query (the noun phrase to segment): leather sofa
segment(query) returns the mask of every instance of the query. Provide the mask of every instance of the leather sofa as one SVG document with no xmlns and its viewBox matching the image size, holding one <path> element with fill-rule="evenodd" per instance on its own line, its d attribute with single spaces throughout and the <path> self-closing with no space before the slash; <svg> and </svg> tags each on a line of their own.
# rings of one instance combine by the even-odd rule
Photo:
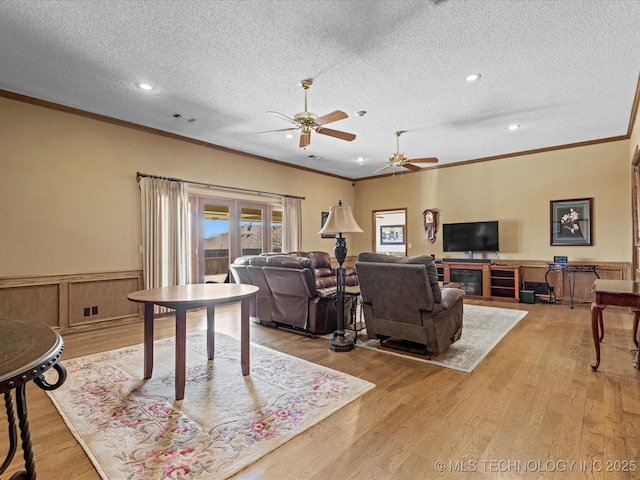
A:
<svg viewBox="0 0 640 480">
<path fill-rule="evenodd" d="M 337 282 L 336 275 L 336 269 L 332 266 L 330 254 L 323 251 L 311 251 L 309 252 L 301 251 L 295 252 L 288 252 L 287 255 L 292 255 L 311 258 L 314 271 L 317 288 L 322 288 L 335 287 Z M 358 285 L 358 279 L 355 269 L 344 266 L 345 274 L 345 286 L 353 286 Z"/>
<path fill-rule="evenodd" d="M 442 353 L 461 337 L 463 322 L 463 305 L 464 291 L 457 288 L 440 288 L 434 259 L 430 256 L 396 257 L 369 252 L 364 252 L 359 255 L 355 266 L 360 284 L 361 298 L 361 306 L 364 313 L 367 335 L 371 339 L 379 339 L 382 346 L 389 339 L 413 342 L 425 347 L 421 353 L 429 355 Z"/>
<path fill-rule="evenodd" d="M 256 323 L 278 327 L 286 327 L 303 332 L 320 335 L 334 332 L 336 328 L 335 286 L 324 288 L 318 288 L 312 258 L 285 254 L 262 254 L 264 255 L 238 257 L 229 267 L 236 283 L 251 284 L 259 287 L 254 308 L 251 312 L 252 320 Z M 344 311 L 349 312 L 351 305 L 348 301 Z"/>
</svg>

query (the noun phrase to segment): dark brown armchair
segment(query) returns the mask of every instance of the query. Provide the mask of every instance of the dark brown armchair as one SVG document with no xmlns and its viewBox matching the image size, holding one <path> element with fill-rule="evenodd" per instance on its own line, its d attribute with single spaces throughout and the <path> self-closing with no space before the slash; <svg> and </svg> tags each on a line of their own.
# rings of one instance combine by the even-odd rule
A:
<svg viewBox="0 0 640 480">
<path fill-rule="evenodd" d="M 440 288 L 434 261 L 431 256 L 396 257 L 367 252 L 363 252 L 358 257 L 356 269 L 360 285 L 362 307 L 364 314 L 368 338 L 379 339 L 382 344 L 389 339 L 409 341 L 426 346 L 426 354 L 436 354 L 444 352 L 449 346 L 460 338 L 462 332 L 463 304 L 464 291 L 456 288 Z"/>
</svg>

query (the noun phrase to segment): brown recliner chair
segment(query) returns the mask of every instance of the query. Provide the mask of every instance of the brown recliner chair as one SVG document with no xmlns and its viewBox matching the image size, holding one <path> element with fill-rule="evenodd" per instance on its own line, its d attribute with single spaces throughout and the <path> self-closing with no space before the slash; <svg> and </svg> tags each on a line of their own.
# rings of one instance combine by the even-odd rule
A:
<svg viewBox="0 0 640 480">
<path fill-rule="evenodd" d="M 434 259 L 430 256 L 396 257 L 367 252 L 363 252 L 358 257 L 356 268 L 360 285 L 362 309 L 364 313 L 367 335 L 370 339 L 379 339 L 382 344 L 389 339 L 410 341 L 425 346 L 423 354 L 439 354 L 448 349 L 450 345 L 460 338 L 462 330 L 464 291 L 456 288 L 439 288 Z"/>
</svg>

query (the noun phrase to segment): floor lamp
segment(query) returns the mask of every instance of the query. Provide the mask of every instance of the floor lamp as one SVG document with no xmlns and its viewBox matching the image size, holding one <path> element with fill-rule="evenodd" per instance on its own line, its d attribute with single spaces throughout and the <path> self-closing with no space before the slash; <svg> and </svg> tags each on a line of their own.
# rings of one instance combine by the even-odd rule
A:
<svg viewBox="0 0 640 480">
<path fill-rule="evenodd" d="M 332 234 L 336 235 L 336 242 L 334 248 L 334 255 L 338 263 L 336 271 L 337 282 L 336 295 L 337 323 L 337 329 L 329 343 L 329 349 L 338 352 L 350 351 L 354 348 L 354 344 L 353 340 L 345 337 L 344 299 L 345 277 L 343 263 L 346 257 L 347 252 L 346 239 L 342 237 L 343 233 L 364 233 L 357 223 L 349 206 L 343 206 L 340 200 L 337 206 L 331 206 L 329 215 L 324 225 L 318 234 Z"/>
</svg>

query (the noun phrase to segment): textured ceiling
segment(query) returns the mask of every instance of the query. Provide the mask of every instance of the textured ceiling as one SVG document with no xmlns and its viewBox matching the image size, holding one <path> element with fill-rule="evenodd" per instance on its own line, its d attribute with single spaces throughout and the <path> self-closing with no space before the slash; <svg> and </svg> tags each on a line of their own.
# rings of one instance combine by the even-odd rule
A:
<svg viewBox="0 0 640 480">
<path fill-rule="evenodd" d="M 365 163 L 384 162 L 396 149 L 395 130 L 408 130 L 400 139 L 400 150 L 411 158 L 436 156 L 442 164 L 627 135 L 638 80 L 640 53 L 640 1 L 572 0 L 533 0 L 357 1 L 353 0 L 121 1 L 44 1 L 0 0 L 0 88 L 260 156 L 352 179 L 368 177 L 381 165 L 359 165 L 357 157 L 366 158 Z M 266 111 L 277 111 L 289 116 L 304 110 L 304 93 L 298 82 L 309 77 L 315 80 L 309 91 L 309 111 L 322 115 L 340 108 L 350 116 L 329 127 L 358 135 L 352 143 L 312 132 L 311 146 L 300 150 L 297 137 L 289 140 L 283 133 L 253 135 L 258 132 L 291 126 Z M 148 82 L 158 88 L 146 93 L 136 88 L 136 82 Z M 464 78 L 476 72 L 483 76 L 472 84 Z M 507 130 L 510 124 L 522 125 L 517 131 Z M 367 111 L 361 118 L 354 112 Z"/>
</svg>

